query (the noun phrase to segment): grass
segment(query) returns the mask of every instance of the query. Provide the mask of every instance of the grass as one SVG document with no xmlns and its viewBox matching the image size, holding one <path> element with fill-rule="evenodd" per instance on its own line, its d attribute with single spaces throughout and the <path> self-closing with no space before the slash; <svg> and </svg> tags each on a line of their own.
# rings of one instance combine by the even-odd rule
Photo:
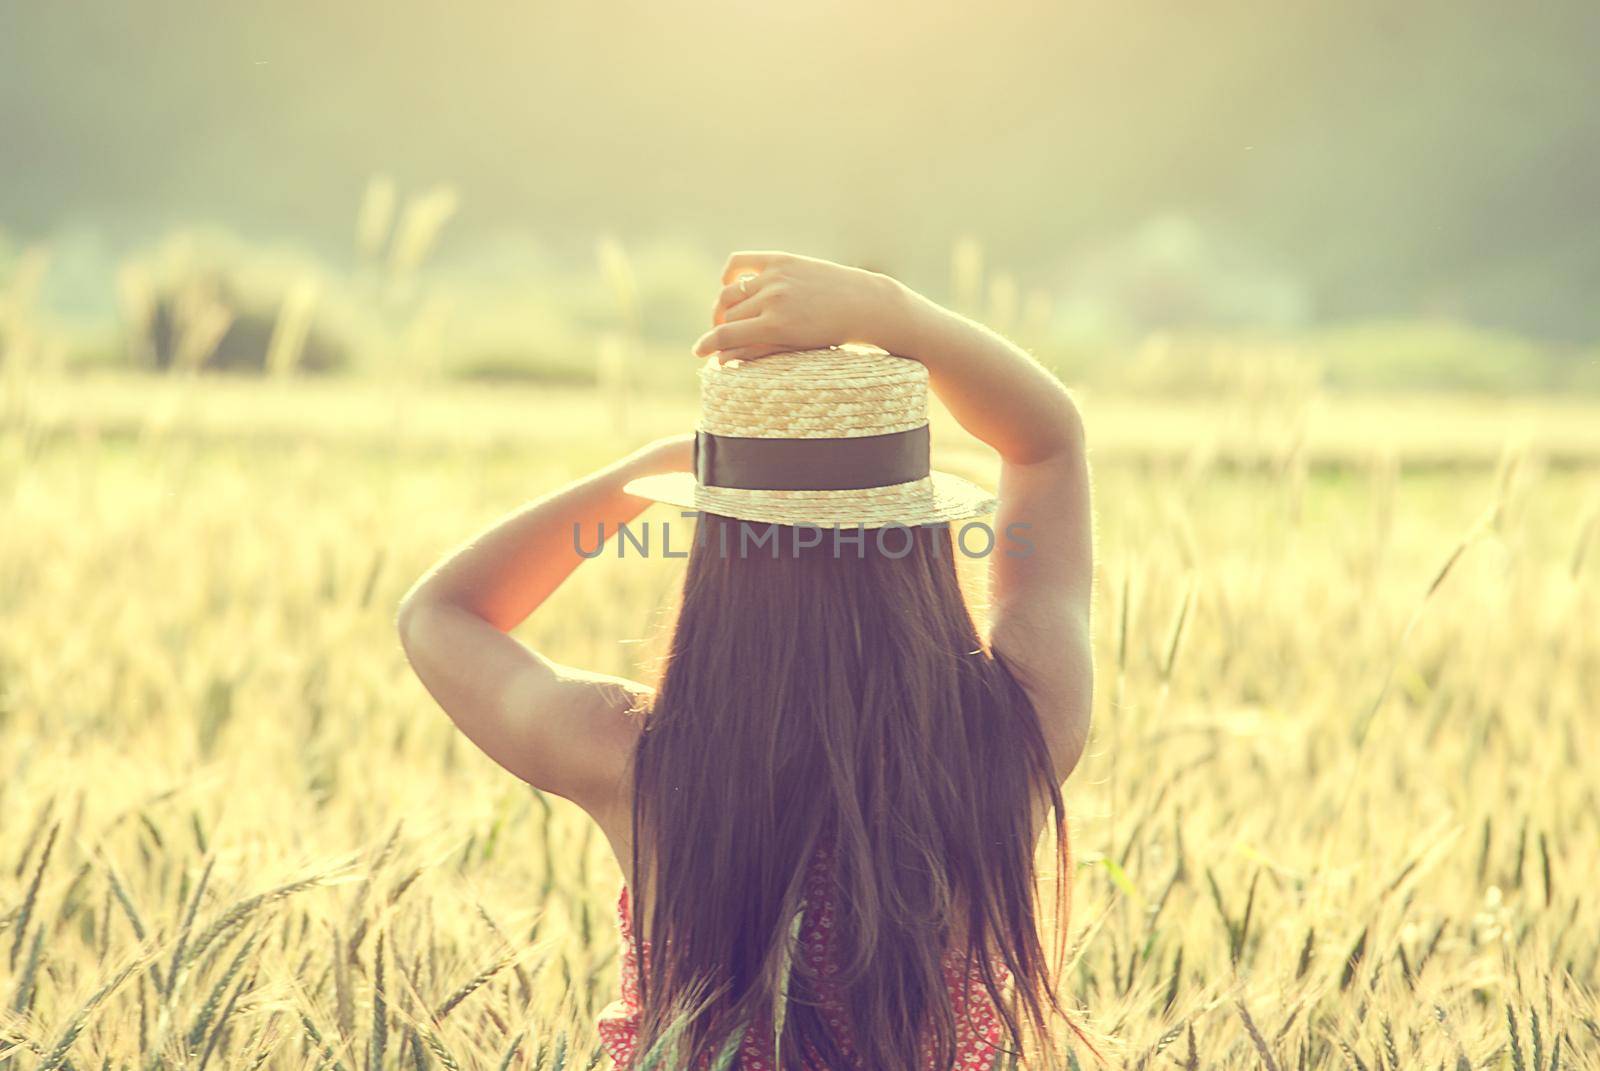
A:
<svg viewBox="0 0 1600 1071">
<path fill-rule="evenodd" d="M 615 864 L 583 815 L 504 776 L 451 730 L 404 667 L 390 619 L 400 592 L 440 551 L 503 510 L 610 456 L 615 405 L 591 392 L 388 383 L 116 378 L 9 383 L 0 422 L 0 1068 L 584 1068 L 603 1065 L 590 1021 L 616 993 Z M 1599 1050 L 1600 810 L 1592 736 L 1600 675 L 1600 449 L 1583 405 L 1243 397 L 1205 406 L 1090 395 L 1083 400 L 1097 454 L 1097 716 L 1089 756 L 1067 787 L 1078 856 L 1069 989 L 1115 1068 L 1594 1068 Z M 608 672 L 639 672 L 677 563 L 606 559 L 585 566 L 525 633 L 553 656 Z M 639 395 L 624 414 L 632 439 L 683 427 L 693 399 Z M 949 437 L 951 466 L 983 473 L 984 460 Z"/>
</svg>

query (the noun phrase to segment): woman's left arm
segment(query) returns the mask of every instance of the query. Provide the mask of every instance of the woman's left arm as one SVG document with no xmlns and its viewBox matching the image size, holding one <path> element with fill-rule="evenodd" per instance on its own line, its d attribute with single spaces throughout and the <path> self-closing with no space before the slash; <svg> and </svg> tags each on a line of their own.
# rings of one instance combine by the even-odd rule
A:
<svg viewBox="0 0 1600 1071">
<path fill-rule="evenodd" d="M 639 475 L 689 468 L 692 440 L 685 436 L 659 441 L 504 518 L 441 561 L 415 584 L 400 604 L 397 623 L 406 656 L 426 688 L 464 734 L 501 766 L 534 786 L 573 800 L 598 818 L 623 797 L 622 782 L 639 729 L 630 715 L 645 687 L 632 681 L 559 665 L 507 635 L 542 604 L 582 561 L 574 531 L 580 528 L 588 540 L 603 523 L 607 534 L 634 518 L 650 503 L 625 493 L 622 486 Z"/>
</svg>

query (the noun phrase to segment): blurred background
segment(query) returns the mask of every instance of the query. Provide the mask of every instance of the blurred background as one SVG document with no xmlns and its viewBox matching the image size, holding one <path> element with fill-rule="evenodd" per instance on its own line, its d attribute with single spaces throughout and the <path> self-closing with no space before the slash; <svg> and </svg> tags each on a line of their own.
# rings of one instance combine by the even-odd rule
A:
<svg viewBox="0 0 1600 1071">
<path fill-rule="evenodd" d="M 639 346 L 682 349 L 703 329 L 716 270 L 729 249 L 782 247 L 883 270 L 996 323 L 1077 379 L 1193 389 L 1237 362 L 1290 346 L 1326 384 L 1360 389 L 1591 390 L 1600 386 L 1600 247 L 1590 223 L 1600 179 L 1600 77 L 1592 61 L 1600 10 L 1576 1 L 1514 9 L 1492 2 L 1140 5 L 1017 2 L 919 5 L 808 3 L 329 5 L 293 0 L 273 5 L 7 5 L 0 13 L 0 282 L 12 295 L 3 329 L 68 366 L 189 363 L 258 368 L 273 354 L 308 370 L 387 370 L 421 359 L 445 376 L 545 380 L 588 377 L 605 332 L 624 329 Z"/>
<path fill-rule="evenodd" d="M 1581 2 L 1130 3 L 675 0 L 665 3 L 0 3 L 0 1068 L 602 1068 L 592 1019 L 617 993 L 616 864 L 586 815 L 507 776 L 465 742 L 408 671 L 392 623 L 399 598 L 443 552 L 512 508 L 695 418 L 694 342 L 732 249 L 781 247 L 884 271 L 1006 332 L 1063 376 L 1084 414 L 1095 483 L 1095 713 L 1090 749 L 1066 788 L 1076 869 L 1064 993 L 1119 1068 L 1600 1068 L 1600 863 L 1594 697 L 1600 694 L 1600 107 L 1600 5 Z M 581 568 L 517 634 L 558 662 L 649 680 L 656 671 L 680 565 L 607 555 Z M 936 464 L 993 486 L 996 459 L 936 413 Z M 962 562 L 974 613 L 984 615 L 982 562 Z"/>
</svg>

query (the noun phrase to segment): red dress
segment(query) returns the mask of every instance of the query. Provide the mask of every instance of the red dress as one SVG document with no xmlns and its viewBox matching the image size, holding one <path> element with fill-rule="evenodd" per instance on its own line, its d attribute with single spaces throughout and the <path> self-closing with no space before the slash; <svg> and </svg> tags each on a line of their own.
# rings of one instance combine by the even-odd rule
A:
<svg viewBox="0 0 1600 1071">
<path fill-rule="evenodd" d="M 1003 1028 L 983 984 L 980 965 L 973 963 L 963 978 L 963 953 L 953 950 L 944 955 L 946 983 L 957 1022 L 957 1058 L 954 1067 L 964 1071 L 985 1071 L 994 1066 Z M 621 998 L 602 1010 L 596 1024 L 604 1049 L 619 1068 L 629 1067 L 635 1054 L 639 1021 L 639 965 L 635 962 L 629 892 L 625 883 L 618 897 L 618 927 L 622 941 Z M 835 910 L 829 894 L 831 852 L 825 844 L 817 850 L 806 884 L 806 901 L 800 934 L 801 954 L 824 977 L 836 971 L 831 954 Z M 742 1042 L 738 1067 L 743 1071 L 777 1071 L 770 1037 L 761 1037 L 757 1031 L 749 1031 Z M 840 1017 L 829 1018 L 840 1031 L 841 1048 L 852 1055 L 851 1069 L 862 1069 Z M 1009 982 L 1010 974 L 1003 964 L 995 963 L 993 969 L 1001 987 Z M 824 1007 L 834 1012 L 842 1009 L 840 998 L 824 996 Z M 644 944 L 646 960 L 651 946 L 647 940 Z"/>
</svg>

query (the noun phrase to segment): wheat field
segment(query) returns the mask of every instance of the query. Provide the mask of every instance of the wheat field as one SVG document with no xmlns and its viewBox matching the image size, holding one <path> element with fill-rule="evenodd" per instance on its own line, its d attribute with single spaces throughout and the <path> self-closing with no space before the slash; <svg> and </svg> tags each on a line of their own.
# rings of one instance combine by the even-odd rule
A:
<svg viewBox="0 0 1600 1071">
<path fill-rule="evenodd" d="M 615 870 L 597 833 L 571 805 L 520 786 L 458 738 L 405 668 L 391 621 L 398 597 L 433 558 L 483 522 L 651 435 L 688 426 L 693 399 L 587 392 L 134 377 L 9 385 L 0 408 L 0 1068 L 586 1068 L 606 1066 L 589 1022 L 616 993 Z M 1092 746 L 1067 788 L 1077 860 L 1067 988 L 1110 1067 L 1444 1069 L 1600 1067 L 1600 750 L 1594 742 L 1600 686 L 1600 412 L 1536 402 L 1490 412 L 1447 400 L 1388 403 L 1266 395 L 1170 409 L 1124 397 L 1082 401 L 1096 455 L 1097 693 Z M 523 632 L 552 657 L 609 672 L 646 673 L 679 562 L 603 559 L 585 566 Z M 950 436 L 947 466 L 984 474 L 985 459 Z"/>
</svg>

